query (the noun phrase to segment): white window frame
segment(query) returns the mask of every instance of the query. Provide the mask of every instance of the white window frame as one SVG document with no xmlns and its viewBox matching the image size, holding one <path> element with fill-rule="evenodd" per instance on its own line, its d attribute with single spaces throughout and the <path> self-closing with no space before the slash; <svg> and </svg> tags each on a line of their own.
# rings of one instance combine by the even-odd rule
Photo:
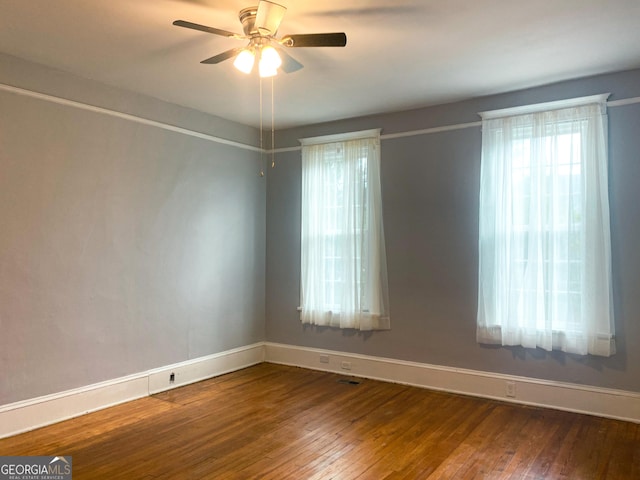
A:
<svg viewBox="0 0 640 480">
<path fill-rule="evenodd" d="M 614 326 L 611 277 L 611 250 L 608 201 L 606 103 L 609 93 L 592 96 L 480 113 L 483 125 L 483 136 L 480 199 L 479 272 L 477 339 L 480 343 L 524 346 L 530 348 L 556 349 L 571 353 L 609 356 L 615 353 Z M 567 228 L 579 228 L 581 232 L 570 234 L 578 241 L 574 251 L 567 247 L 565 260 L 547 253 L 551 245 L 560 244 L 562 222 L 551 223 L 547 216 L 565 199 L 568 207 L 559 211 L 566 215 Z M 529 196 L 519 194 L 517 161 L 524 170 L 520 177 L 533 178 L 525 169 L 538 169 L 537 180 L 529 184 Z M 569 154 L 558 148 L 564 144 L 578 163 L 558 163 Z M 552 197 L 538 195 L 547 188 L 540 182 L 554 182 Z M 529 203 L 536 214 L 536 221 L 520 213 Z M 559 193 L 563 188 L 578 193 L 575 201 Z M 532 133 L 529 147 L 523 148 L 528 124 Z M 568 307 L 560 309 L 553 305 L 561 297 Z M 563 276 L 564 291 L 558 282 L 549 279 Z M 519 197 L 535 201 L 518 202 Z M 567 134 L 555 132 L 565 127 Z M 568 266 L 555 270 L 563 262 Z M 570 119 L 576 113 L 579 119 Z"/>
<path fill-rule="evenodd" d="M 301 322 L 307 324 L 364 330 L 383 330 L 389 328 L 388 296 L 384 234 L 382 222 L 380 172 L 380 128 L 363 131 L 301 139 L 302 149 L 301 272 Z M 352 183 L 343 183 L 350 178 Z"/>
</svg>

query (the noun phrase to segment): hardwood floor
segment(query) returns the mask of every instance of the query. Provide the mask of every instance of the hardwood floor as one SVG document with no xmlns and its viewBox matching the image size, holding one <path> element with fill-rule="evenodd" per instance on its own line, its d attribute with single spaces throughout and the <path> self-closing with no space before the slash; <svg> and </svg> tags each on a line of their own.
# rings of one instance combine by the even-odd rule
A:
<svg viewBox="0 0 640 480">
<path fill-rule="evenodd" d="M 74 479 L 296 479 L 396 480 L 435 479 L 640 479 L 640 425 L 636 424 L 550 410 L 520 406 L 363 379 L 357 384 L 343 383 L 344 376 L 270 364 L 261 365 L 101 411 L 13 437 L 0 440 L 0 455 L 72 455 Z"/>
</svg>

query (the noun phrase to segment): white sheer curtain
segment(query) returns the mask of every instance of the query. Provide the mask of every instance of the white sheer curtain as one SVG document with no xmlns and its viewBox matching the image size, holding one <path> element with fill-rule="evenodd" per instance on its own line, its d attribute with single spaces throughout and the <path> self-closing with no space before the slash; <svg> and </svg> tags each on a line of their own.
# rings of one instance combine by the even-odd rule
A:
<svg viewBox="0 0 640 480">
<path fill-rule="evenodd" d="M 480 188 L 479 301 L 477 324 L 478 342 L 560 350 L 571 353 L 607 356 L 615 353 L 612 301 L 607 163 L 606 95 L 576 100 L 572 106 L 548 110 L 549 105 L 536 106 L 533 112 L 483 112 L 481 184 Z"/>
<path fill-rule="evenodd" d="M 381 206 L 379 129 L 342 136 L 319 137 L 302 140 L 302 215 L 301 238 L 301 319 L 303 323 L 363 330 L 389 329 L 389 321 L 386 258 Z"/>
</svg>

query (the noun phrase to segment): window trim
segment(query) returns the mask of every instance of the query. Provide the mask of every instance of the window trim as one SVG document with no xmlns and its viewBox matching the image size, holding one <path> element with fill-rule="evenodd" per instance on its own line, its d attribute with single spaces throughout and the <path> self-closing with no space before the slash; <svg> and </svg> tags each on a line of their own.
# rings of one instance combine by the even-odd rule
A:
<svg viewBox="0 0 640 480">
<path fill-rule="evenodd" d="M 303 324 L 323 326 L 344 329 L 354 329 L 359 331 L 386 330 L 390 329 L 387 269 L 381 203 L 380 166 L 380 133 L 383 129 L 370 129 L 368 130 L 300 139 L 302 146 L 302 183 L 303 181 L 302 201 L 304 205 L 305 171 L 305 151 L 325 150 L 351 143 L 366 143 L 368 152 L 366 162 L 369 166 L 365 181 L 374 191 L 367 189 L 367 208 L 369 219 L 375 228 L 367 228 L 367 234 L 360 240 L 364 240 L 371 256 L 366 262 L 368 272 L 365 277 L 367 294 L 358 301 L 352 302 L 348 301 L 338 309 L 315 308 L 315 302 L 305 306 L 305 290 L 304 285 L 305 271 L 305 237 L 304 208 L 301 209 L 302 218 L 301 231 L 301 263 L 300 318 Z M 356 268 L 361 262 L 357 255 L 353 258 Z M 354 233 L 361 236 L 365 230 L 357 229 Z M 353 286 L 360 289 L 358 280 Z M 366 302 L 362 304 L 362 298 L 367 298 Z M 309 297 L 313 300 L 314 294 Z"/>
<path fill-rule="evenodd" d="M 483 120 L 487 120 L 499 118 L 529 114 L 574 107 L 597 103 L 605 110 L 607 100 L 611 93 L 603 93 L 595 95 L 574 98 L 520 106 L 488 111 L 478 112 L 478 114 Z"/>
<path fill-rule="evenodd" d="M 495 323 L 487 322 L 487 306 L 479 297 L 485 297 L 483 286 L 482 265 L 482 238 L 480 238 L 481 253 L 477 326 L 477 343 L 486 344 L 519 345 L 525 348 L 534 348 L 533 340 L 535 340 L 535 348 L 541 348 L 564 351 L 569 353 L 598 355 L 607 357 L 615 354 L 615 318 L 613 310 L 612 285 L 608 285 L 609 324 L 608 329 L 602 323 L 590 321 L 588 329 L 580 332 L 582 336 L 570 337 L 571 330 L 563 331 L 552 329 L 553 340 L 549 346 L 548 339 L 549 330 L 542 332 L 536 330 L 534 335 L 532 330 L 519 330 L 511 325 L 507 325 L 507 337 L 504 333 L 505 324 L 501 322 Z M 575 108 L 598 106 L 599 114 L 603 119 L 601 140 L 604 146 L 604 161 L 608 161 L 607 148 L 607 100 L 609 93 L 590 96 L 491 111 L 478 113 L 482 117 L 483 139 L 482 149 L 484 162 L 484 141 L 487 124 L 492 131 L 495 123 L 515 119 L 519 121 L 527 121 L 529 116 L 537 116 L 544 124 L 547 120 L 546 113 L 568 111 Z M 610 252 L 611 244 L 608 240 L 608 251 L 603 252 L 608 271 L 609 283 L 612 279 Z M 607 208 L 603 215 L 601 222 L 609 223 L 609 212 Z M 568 343 L 557 341 L 561 337 L 566 337 Z M 542 333 L 546 341 L 540 343 Z M 590 115 L 583 120 L 596 118 Z M 482 186 L 481 188 L 481 208 L 482 206 Z"/>
<path fill-rule="evenodd" d="M 382 130 L 380 127 L 376 129 L 371 129 L 367 130 L 343 133 L 328 135 L 304 138 L 298 139 L 302 146 L 306 146 L 326 144 L 345 141 L 369 138 L 373 138 L 375 139 L 379 138 Z"/>
</svg>

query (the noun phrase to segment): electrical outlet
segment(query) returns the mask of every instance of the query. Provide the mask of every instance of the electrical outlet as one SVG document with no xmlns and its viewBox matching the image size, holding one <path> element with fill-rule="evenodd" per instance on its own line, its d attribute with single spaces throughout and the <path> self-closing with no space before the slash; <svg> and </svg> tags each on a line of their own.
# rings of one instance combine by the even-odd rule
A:
<svg viewBox="0 0 640 480">
<path fill-rule="evenodd" d="M 341 368 L 344 370 L 351 370 L 351 362 L 343 361 L 341 363 Z"/>
<path fill-rule="evenodd" d="M 329 355 L 325 355 L 324 354 L 320 355 L 320 363 L 329 363 Z"/>
<path fill-rule="evenodd" d="M 513 398 L 517 397 L 516 396 L 516 385 L 514 381 L 507 381 L 506 384 L 506 397 Z"/>
</svg>

